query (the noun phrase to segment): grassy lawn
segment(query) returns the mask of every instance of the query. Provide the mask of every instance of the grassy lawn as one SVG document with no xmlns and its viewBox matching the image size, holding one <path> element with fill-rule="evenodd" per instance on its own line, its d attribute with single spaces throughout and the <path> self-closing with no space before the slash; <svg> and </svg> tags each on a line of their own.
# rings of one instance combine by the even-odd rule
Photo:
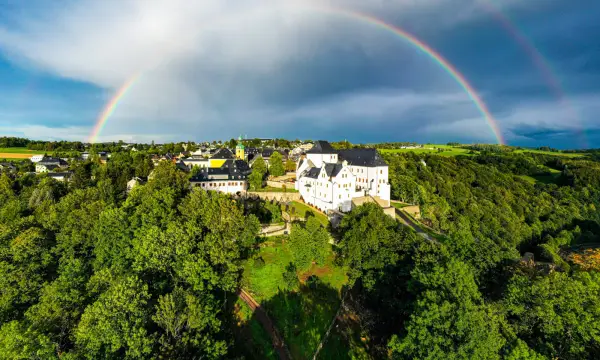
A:
<svg viewBox="0 0 600 360">
<path fill-rule="evenodd" d="M 462 148 L 445 145 L 423 145 L 423 148 L 409 149 L 380 149 L 379 151 L 384 154 L 389 153 L 404 153 L 413 152 L 419 154 L 434 154 L 442 156 L 451 156 L 464 155 L 469 156 L 473 155 L 468 153 L 470 150 Z M 438 152 L 438 149 L 443 149 L 443 152 Z"/>
<path fill-rule="evenodd" d="M 295 208 L 295 213 L 293 214 L 295 217 L 299 217 L 304 218 L 307 212 L 312 212 L 323 226 L 327 227 L 329 223 L 327 216 L 319 212 L 305 204 L 293 200 L 290 204 L 289 209 L 290 215 L 293 207 Z M 285 206 L 282 206 L 282 210 L 285 211 Z"/>
<path fill-rule="evenodd" d="M 560 175 L 560 173 L 551 173 L 553 174 L 545 175 L 536 175 L 531 178 L 533 178 L 538 182 L 540 182 L 546 184 L 556 183 L 556 182 Z"/>
<path fill-rule="evenodd" d="M 401 209 L 405 207 L 410 206 L 409 204 L 399 203 L 395 202 L 391 202 L 391 205 L 396 208 L 399 209 Z"/>
<path fill-rule="evenodd" d="M 308 271 L 298 273 L 300 284 L 299 288 L 289 289 L 283 279 L 285 268 L 292 260 L 292 254 L 285 242 L 287 237 L 279 237 L 263 245 L 256 257 L 261 257 L 264 261 L 264 265 L 257 265 L 253 259 L 249 259 L 244 266 L 243 285 L 267 311 L 280 331 L 294 359 L 306 359 L 311 358 L 317 346 L 338 309 L 340 302 L 340 292 L 342 287 L 347 281 L 345 269 L 333 265 L 333 252 L 322 266 L 313 264 Z M 313 274 L 319 280 L 309 285 L 307 280 Z"/>
<path fill-rule="evenodd" d="M 250 191 L 255 192 L 284 192 L 295 193 L 299 192 L 297 190 L 293 188 L 293 184 L 290 184 L 290 187 L 288 187 L 285 189 L 281 188 L 277 188 L 268 186 L 264 188 L 253 190 Z"/>
<path fill-rule="evenodd" d="M 577 153 L 568 153 L 556 152 L 546 151 L 531 149 L 520 149 L 518 150 L 514 150 L 514 153 L 524 153 L 526 152 L 540 154 L 553 156 L 557 156 L 571 158 L 576 158 L 585 156 L 585 154 Z"/>
<path fill-rule="evenodd" d="M 32 155 L 39 154 L 52 153 L 50 152 L 44 151 L 30 150 L 24 147 L 12 147 L 10 148 L 0 148 L 0 153 L 5 153 L 26 154 L 30 154 Z"/>
<path fill-rule="evenodd" d="M 547 184 L 556 183 L 560 176 L 561 172 L 555 169 L 547 168 L 546 170 L 551 174 L 537 175 L 530 176 L 526 175 L 518 175 L 516 176 L 528 182 L 533 184 L 538 183 L 542 183 Z"/>
<path fill-rule="evenodd" d="M 532 184 L 535 184 L 537 182 L 536 178 L 526 175 L 515 175 L 518 177 Z"/>
</svg>

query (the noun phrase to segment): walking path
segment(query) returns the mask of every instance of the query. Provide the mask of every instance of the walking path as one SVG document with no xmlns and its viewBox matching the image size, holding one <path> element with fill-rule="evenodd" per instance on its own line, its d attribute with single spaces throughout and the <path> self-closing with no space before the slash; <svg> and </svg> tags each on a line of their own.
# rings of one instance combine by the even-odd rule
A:
<svg viewBox="0 0 600 360">
<path fill-rule="evenodd" d="M 436 241 L 435 239 L 431 237 L 428 233 L 424 231 L 422 227 L 418 224 L 404 212 L 396 208 L 395 211 L 397 216 L 400 220 L 402 222 L 406 225 L 410 227 L 416 232 L 422 236 L 426 239 L 432 241 Z"/>
<path fill-rule="evenodd" d="M 252 309 L 258 320 L 271 337 L 273 347 L 281 360 L 290 360 L 291 358 L 290 354 L 282 338 L 267 313 L 250 294 L 243 289 L 241 289 L 238 296 Z"/>
</svg>

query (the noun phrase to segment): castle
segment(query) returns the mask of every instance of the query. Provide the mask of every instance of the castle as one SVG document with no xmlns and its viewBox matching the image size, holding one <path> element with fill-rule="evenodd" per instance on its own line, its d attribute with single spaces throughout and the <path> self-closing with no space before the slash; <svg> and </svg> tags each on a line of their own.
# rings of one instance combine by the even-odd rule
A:
<svg viewBox="0 0 600 360">
<path fill-rule="evenodd" d="M 390 198 L 390 185 L 388 179 L 388 166 L 375 149 L 358 149 L 336 150 L 326 141 L 316 141 L 313 147 L 301 156 L 297 164 L 296 177 L 296 188 L 300 193 L 305 202 L 323 211 L 332 210 L 347 212 L 352 209 L 352 200 L 358 198 L 369 196 L 388 206 Z"/>
</svg>

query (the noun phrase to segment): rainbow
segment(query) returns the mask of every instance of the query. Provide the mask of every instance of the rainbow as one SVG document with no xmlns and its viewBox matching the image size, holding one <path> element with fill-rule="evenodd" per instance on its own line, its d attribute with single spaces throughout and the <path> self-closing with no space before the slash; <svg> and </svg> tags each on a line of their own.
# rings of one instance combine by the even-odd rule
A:
<svg viewBox="0 0 600 360">
<path fill-rule="evenodd" d="M 340 16 L 360 21 L 376 27 L 385 30 L 406 41 L 424 53 L 444 70 L 456 81 L 469 97 L 490 127 L 498 143 L 504 146 L 505 142 L 502 133 L 496 121 L 486 105 L 482 100 L 475 89 L 471 86 L 466 78 L 451 64 L 440 54 L 434 50 L 428 45 L 411 34 L 400 28 L 385 22 L 371 15 L 341 8 L 336 8 L 327 6 L 304 3 L 298 6 L 302 9 Z M 96 123 L 89 138 L 89 142 L 94 143 L 109 118 L 115 110 L 119 102 L 138 79 L 139 75 L 136 75 L 127 80 L 115 94 L 104 108 Z"/>
<path fill-rule="evenodd" d="M 528 56 L 539 71 L 542 77 L 560 104 L 565 106 L 572 114 L 573 120 L 577 119 L 581 123 L 575 107 L 570 102 L 557 77 L 546 60 L 532 42 L 516 24 L 502 12 L 501 8 L 491 0 L 481 0 L 481 3 L 487 12 L 494 16 L 498 22 L 504 29 L 508 33 L 514 38 L 517 43 Z M 582 129 L 579 134 L 586 148 L 588 142 Z"/>
<path fill-rule="evenodd" d="M 95 125 L 92 130 L 89 136 L 88 141 L 89 143 L 93 143 L 97 142 L 99 136 L 102 130 L 105 126 L 107 122 L 110 117 L 114 112 L 119 102 L 127 93 L 134 84 L 138 79 L 140 75 L 140 72 L 127 80 L 116 92 L 111 98 L 109 102 L 105 105 L 102 112 L 98 118 Z"/>
</svg>

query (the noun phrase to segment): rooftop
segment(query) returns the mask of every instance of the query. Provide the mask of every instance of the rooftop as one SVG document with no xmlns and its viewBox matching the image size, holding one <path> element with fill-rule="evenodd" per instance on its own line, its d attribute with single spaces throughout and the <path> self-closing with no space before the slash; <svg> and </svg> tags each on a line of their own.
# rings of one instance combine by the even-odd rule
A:
<svg viewBox="0 0 600 360">
<path fill-rule="evenodd" d="M 329 142 L 323 140 L 320 140 L 315 142 L 312 148 L 305 152 L 308 154 L 334 154 L 338 152 L 328 143 Z"/>
<path fill-rule="evenodd" d="M 339 150 L 338 153 L 340 160 L 344 160 L 348 162 L 349 165 L 356 166 L 365 166 L 369 167 L 380 166 L 387 166 L 387 163 L 383 160 L 379 154 L 376 149 L 349 149 L 345 150 Z"/>
</svg>

